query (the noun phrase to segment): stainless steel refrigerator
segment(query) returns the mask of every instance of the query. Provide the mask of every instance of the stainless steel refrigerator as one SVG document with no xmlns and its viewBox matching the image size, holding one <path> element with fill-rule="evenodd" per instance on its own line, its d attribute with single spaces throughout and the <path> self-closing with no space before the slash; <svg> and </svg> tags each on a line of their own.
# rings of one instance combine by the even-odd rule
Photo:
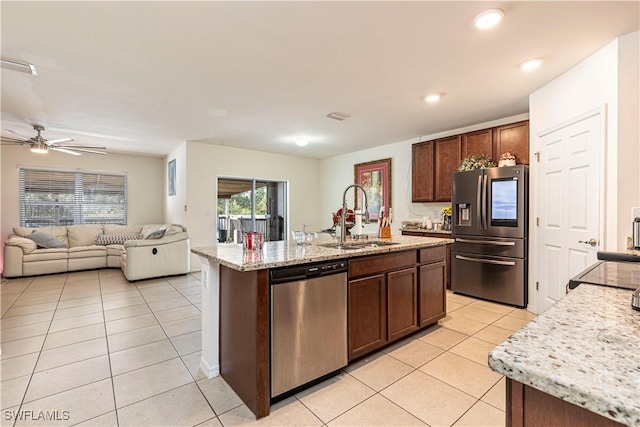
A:
<svg viewBox="0 0 640 427">
<path fill-rule="evenodd" d="M 451 253 L 451 288 L 454 292 L 521 307 L 525 307 L 527 303 L 527 284 L 528 266 L 527 257 L 528 219 L 528 166 L 523 165 L 508 167 L 492 168 L 452 173 L 452 236 L 454 240 Z"/>
</svg>

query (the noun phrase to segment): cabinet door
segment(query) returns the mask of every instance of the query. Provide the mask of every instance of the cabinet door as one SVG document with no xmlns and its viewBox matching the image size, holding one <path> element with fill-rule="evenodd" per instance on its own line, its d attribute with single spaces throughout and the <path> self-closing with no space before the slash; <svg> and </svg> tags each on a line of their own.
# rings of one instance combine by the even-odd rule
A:
<svg viewBox="0 0 640 427">
<path fill-rule="evenodd" d="M 409 268 L 388 273 L 387 281 L 388 325 L 388 337 L 389 341 L 393 341 L 418 329 L 417 308 L 417 271 L 416 267 Z"/>
<path fill-rule="evenodd" d="M 454 136 L 436 140 L 435 145 L 435 201 L 451 201 L 451 174 L 457 170 L 460 164 L 460 147 L 461 135 Z"/>
<path fill-rule="evenodd" d="M 485 154 L 489 156 L 494 160 L 496 160 L 493 154 L 493 129 L 485 129 L 479 131 L 463 134 L 462 138 L 461 153 L 461 159 L 463 159 L 475 155 L 480 155 Z"/>
<path fill-rule="evenodd" d="M 434 141 L 428 141 L 412 145 L 412 202 L 430 202 L 434 200 Z"/>
<path fill-rule="evenodd" d="M 348 290 L 348 330 L 349 356 L 350 360 L 380 347 L 387 342 L 386 301 L 386 274 L 381 274 L 349 281 Z"/>
<path fill-rule="evenodd" d="M 494 152 L 495 152 L 496 162 L 501 154 L 509 150 L 514 156 L 515 154 L 517 164 L 529 164 L 529 120 L 499 127 L 496 128 L 495 132 L 496 144 Z"/>
<path fill-rule="evenodd" d="M 419 266 L 419 324 L 421 328 L 435 322 L 446 315 L 445 308 L 445 289 L 446 263 L 443 261 L 435 263 Z"/>
</svg>

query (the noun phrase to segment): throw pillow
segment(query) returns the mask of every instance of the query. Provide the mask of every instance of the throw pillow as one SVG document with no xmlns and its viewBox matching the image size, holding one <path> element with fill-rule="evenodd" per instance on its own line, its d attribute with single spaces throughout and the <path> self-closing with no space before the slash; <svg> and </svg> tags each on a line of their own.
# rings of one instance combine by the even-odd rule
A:
<svg viewBox="0 0 640 427">
<path fill-rule="evenodd" d="M 136 240 L 140 239 L 140 235 L 138 234 L 121 235 L 111 234 L 99 234 L 95 244 L 97 245 L 101 245 L 124 244 L 125 241 L 130 240 Z"/>
<path fill-rule="evenodd" d="M 167 229 L 160 229 L 158 230 L 152 231 L 147 233 L 144 237 L 144 239 L 158 239 L 162 238 L 166 230 Z"/>
<path fill-rule="evenodd" d="M 41 232 L 37 230 L 32 231 L 34 232 L 24 237 L 34 241 L 37 244 L 38 248 L 65 248 L 67 247 L 64 243 L 52 236 L 46 233 Z"/>
</svg>

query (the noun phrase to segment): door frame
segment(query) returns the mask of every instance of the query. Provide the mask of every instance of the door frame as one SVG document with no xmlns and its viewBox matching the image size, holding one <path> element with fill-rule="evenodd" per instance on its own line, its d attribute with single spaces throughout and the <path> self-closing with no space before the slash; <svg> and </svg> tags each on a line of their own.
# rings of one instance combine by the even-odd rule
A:
<svg viewBox="0 0 640 427">
<path fill-rule="evenodd" d="M 598 180 L 599 184 L 598 207 L 599 216 L 598 231 L 599 250 L 605 247 L 604 239 L 606 235 L 605 206 L 605 194 L 606 184 L 605 180 L 606 172 L 607 127 L 607 103 L 601 106 L 590 110 L 538 132 L 534 134 L 530 125 L 530 141 L 534 142 L 530 146 L 530 159 L 532 159 L 530 166 L 529 196 L 530 200 L 529 235 L 529 270 L 528 309 L 534 313 L 538 314 L 538 301 L 539 293 L 536 288 L 540 275 L 540 270 L 539 248 L 540 244 L 539 229 L 536 222 L 540 215 L 540 160 L 532 161 L 540 151 L 540 139 L 545 136 L 558 130 L 596 116 L 600 115 L 600 145 L 598 151 L 600 160 Z"/>
</svg>

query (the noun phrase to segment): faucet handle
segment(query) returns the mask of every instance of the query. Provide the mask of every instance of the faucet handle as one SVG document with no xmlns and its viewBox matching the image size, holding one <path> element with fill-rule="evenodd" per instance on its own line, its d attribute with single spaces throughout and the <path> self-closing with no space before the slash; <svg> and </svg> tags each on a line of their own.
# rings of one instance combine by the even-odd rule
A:
<svg viewBox="0 0 640 427">
<path fill-rule="evenodd" d="M 370 222 L 370 215 L 369 211 L 367 207 L 365 207 L 364 216 L 364 223 L 369 224 Z"/>
</svg>

